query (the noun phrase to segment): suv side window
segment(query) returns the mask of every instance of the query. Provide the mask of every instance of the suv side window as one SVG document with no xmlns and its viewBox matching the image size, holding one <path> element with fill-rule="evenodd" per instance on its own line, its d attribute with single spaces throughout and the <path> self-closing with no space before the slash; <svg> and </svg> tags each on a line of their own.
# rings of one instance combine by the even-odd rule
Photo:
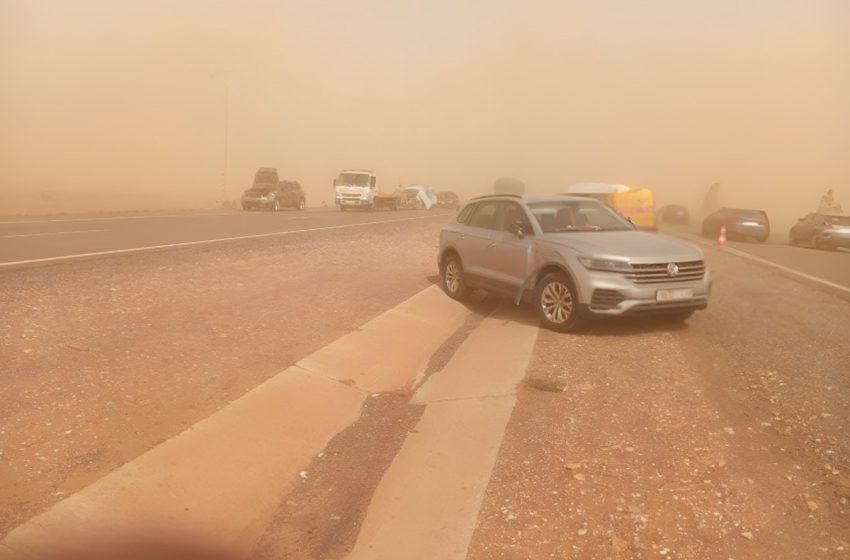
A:
<svg viewBox="0 0 850 560">
<path fill-rule="evenodd" d="M 471 218 L 469 225 L 475 227 L 494 230 L 500 228 L 499 220 L 501 203 L 497 201 L 491 202 L 482 202 L 478 203 L 476 209 Z"/>
<path fill-rule="evenodd" d="M 503 231 L 510 231 L 510 226 L 514 223 L 520 221 L 522 224 L 523 231 L 526 235 L 533 234 L 533 229 L 526 213 L 520 205 L 514 202 L 501 202 L 503 207 L 501 225 L 500 229 Z"/>
<path fill-rule="evenodd" d="M 468 224 L 471 216 L 477 204 L 469 204 L 458 214 L 457 218 L 457 222 L 464 224 Z"/>
</svg>

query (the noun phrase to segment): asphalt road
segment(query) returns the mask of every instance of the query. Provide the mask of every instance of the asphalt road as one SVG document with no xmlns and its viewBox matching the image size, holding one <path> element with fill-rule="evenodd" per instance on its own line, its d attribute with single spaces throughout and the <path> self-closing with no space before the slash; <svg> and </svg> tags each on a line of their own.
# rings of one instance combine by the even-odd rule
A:
<svg viewBox="0 0 850 560">
<path fill-rule="evenodd" d="M 850 288 L 850 251 L 840 250 L 832 251 L 790 246 L 785 237 L 777 234 L 772 236 L 766 243 L 732 241 L 728 241 L 726 247 L 791 270 L 844 287 Z M 714 240 L 699 235 L 688 229 L 669 228 L 665 230 L 669 234 L 684 236 L 695 242 L 704 246 L 718 246 Z"/>
<path fill-rule="evenodd" d="M 252 236 L 272 236 L 297 231 L 332 229 L 388 221 L 411 220 L 440 215 L 451 215 L 450 211 L 363 212 L 359 211 L 340 212 L 336 207 L 304 211 L 208 213 L 47 218 L 0 221 L 0 268 L 42 263 L 73 256 L 126 251 L 175 245 L 214 242 Z"/>
<path fill-rule="evenodd" d="M 106 516 L 109 527 L 139 526 L 136 507 L 152 518 L 207 523 L 207 530 L 257 528 L 265 558 L 309 559 L 398 557 L 485 560 L 528 558 L 846 558 L 850 545 L 850 433 L 846 411 L 850 405 L 849 302 L 779 269 L 743 258 L 747 250 L 770 251 L 811 272 L 835 270 L 847 255 L 770 245 L 732 244 L 737 253 L 701 239 L 715 282 L 710 306 L 684 323 L 645 319 L 601 321 L 573 335 L 538 331 L 533 309 L 496 298 L 470 299 L 461 325 L 434 350 L 422 340 L 457 319 L 436 287 L 436 237 L 446 217 L 438 213 L 350 214 L 304 213 L 133 218 L 17 223 L 31 234 L 112 228 L 144 245 L 167 223 L 162 240 L 178 243 L 186 224 L 207 228 L 207 238 L 220 239 L 226 223 L 251 235 L 309 230 L 248 243 L 215 243 L 198 250 L 161 251 L 4 272 L 0 286 L 0 537 L 42 512 L 53 513 L 17 533 L 25 540 L 29 528 Z M 319 426 L 338 413 L 336 402 L 280 381 L 282 371 L 315 372 L 318 385 L 363 398 L 359 418 L 332 438 L 315 438 Z M 285 439 L 295 434 L 309 440 L 297 458 Z M 402 553 L 371 555 L 372 541 Z M 221 420 L 220 412 L 244 423 L 242 432 Z M 188 478 L 204 482 L 181 487 L 162 483 Z M 425 290 L 433 295 L 416 309 L 409 305 Z M 235 465 L 245 465 L 242 476 L 220 476 Z M 0 550 L 27 550 L 7 537 Z M 87 235 L 61 233 L 8 240 Z M 356 384 L 380 378 L 381 388 Z"/>
</svg>

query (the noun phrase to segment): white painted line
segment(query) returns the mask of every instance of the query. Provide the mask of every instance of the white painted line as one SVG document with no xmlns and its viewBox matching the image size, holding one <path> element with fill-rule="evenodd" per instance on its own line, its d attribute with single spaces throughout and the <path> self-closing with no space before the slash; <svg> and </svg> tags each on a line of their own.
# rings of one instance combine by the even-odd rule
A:
<svg viewBox="0 0 850 560">
<path fill-rule="evenodd" d="M 782 271 L 796 276 L 828 287 L 845 293 L 850 295 L 850 288 L 803 272 L 753 255 L 743 251 L 726 246 L 722 247 L 698 238 L 690 234 L 678 233 L 676 235 L 682 236 L 702 245 L 716 248 L 720 250 Z"/>
<path fill-rule="evenodd" d="M 194 241 L 132 248 L 87 253 L 0 263 L 0 269 L 33 264 L 41 264 L 53 262 L 68 262 L 81 259 L 102 256 L 132 254 L 156 250 L 174 248 L 206 245 L 223 242 L 291 235 L 296 234 L 358 227 L 388 223 L 394 223 L 454 215 L 446 213 L 407 218 L 403 218 L 327 226 L 280 232 L 274 232 Z"/>
<path fill-rule="evenodd" d="M 483 320 L 480 326 L 470 334 L 444 368 L 432 376 L 417 390 L 412 403 L 426 404 L 426 410 L 383 476 L 373 495 L 354 547 L 345 560 L 383 560 L 390 559 L 421 560 L 464 560 L 476 525 L 485 494 L 514 405 L 516 388 L 525 375 L 535 344 L 538 328 L 524 323 L 525 312 L 509 306 Z"/>
<path fill-rule="evenodd" d="M 51 232 L 5 235 L 0 235 L 0 239 L 45 236 L 78 234 L 97 232 L 108 231 L 103 229 L 92 229 L 90 230 L 77 230 L 73 231 Z"/>
</svg>

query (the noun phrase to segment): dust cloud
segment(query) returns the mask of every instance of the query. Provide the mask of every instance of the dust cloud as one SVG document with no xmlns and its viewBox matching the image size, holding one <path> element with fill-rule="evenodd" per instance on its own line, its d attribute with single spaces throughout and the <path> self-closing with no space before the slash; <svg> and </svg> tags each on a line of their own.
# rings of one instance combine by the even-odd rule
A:
<svg viewBox="0 0 850 560">
<path fill-rule="evenodd" d="M 374 168 L 384 188 L 417 182 L 469 196 L 485 192 L 497 176 L 520 176 L 533 192 L 559 192 L 575 181 L 604 181 L 655 188 L 659 204 L 684 203 L 696 210 L 711 183 L 720 183 L 721 204 L 764 208 L 780 223 L 815 209 L 821 194 L 831 187 L 846 209 L 850 202 L 850 3 L 843 0 L 783 0 L 524 2 L 516 0 L 400 2 L 373 0 L 361 2 L 98 0 L 0 0 L 0 213 L 211 207 L 241 194 L 258 166 L 277 166 L 283 176 L 301 181 L 312 204 L 332 201 L 331 179 L 344 167 Z"/>
</svg>

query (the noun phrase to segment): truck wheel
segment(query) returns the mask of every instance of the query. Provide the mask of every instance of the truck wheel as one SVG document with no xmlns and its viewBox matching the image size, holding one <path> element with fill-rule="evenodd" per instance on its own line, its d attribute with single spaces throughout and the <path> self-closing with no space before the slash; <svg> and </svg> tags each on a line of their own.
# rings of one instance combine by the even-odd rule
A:
<svg viewBox="0 0 850 560">
<path fill-rule="evenodd" d="M 553 272 L 543 277 L 538 284 L 534 300 L 536 309 L 543 325 L 548 329 L 560 332 L 566 332 L 574 330 L 580 325 L 582 319 L 577 292 L 570 278 L 562 272 Z"/>
<path fill-rule="evenodd" d="M 457 255 L 453 254 L 445 258 L 441 272 L 443 283 L 443 287 L 449 297 L 459 301 L 465 299 L 469 294 L 470 290 L 466 285 L 464 279 L 462 263 Z"/>
</svg>

